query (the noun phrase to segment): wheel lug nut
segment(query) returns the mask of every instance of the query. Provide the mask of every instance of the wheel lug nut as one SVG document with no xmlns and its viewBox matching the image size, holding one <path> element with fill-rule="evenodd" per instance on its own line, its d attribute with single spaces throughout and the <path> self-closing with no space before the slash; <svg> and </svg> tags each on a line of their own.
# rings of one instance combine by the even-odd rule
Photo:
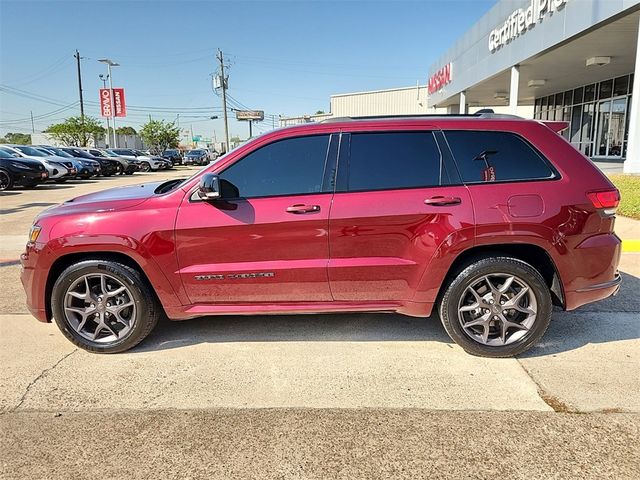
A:
<svg viewBox="0 0 640 480">
<path fill-rule="evenodd" d="M 494 320 L 498 320 L 498 316 L 494 316 L 493 318 Z"/>
<path fill-rule="evenodd" d="M 502 301 L 501 300 L 500 305 L 504 305 L 505 303 L 506 302 Z"/>
</svg>

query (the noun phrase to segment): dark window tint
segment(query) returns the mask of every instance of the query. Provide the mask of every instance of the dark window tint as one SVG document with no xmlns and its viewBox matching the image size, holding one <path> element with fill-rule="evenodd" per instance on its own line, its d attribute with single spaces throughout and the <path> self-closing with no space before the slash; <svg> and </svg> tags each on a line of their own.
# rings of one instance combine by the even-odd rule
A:
<svg viewBox="0 0 640 480">
<path fill-rule="evenodd" d="M 505 132 L 473 131 L 451 131 L 445 133 L 446 137 L 462 175 L 463 181 L 471 183 L 476 182 L 521 180 L 551 178 L 553 174 L 549 167 L 543 159 L 533 148 L 517 135 Z"/>
<path fill-rule="evenodd" d="M 321 135 L 288 139 L 275 142 L 267 145 L 249 154 L 232 165 L 219 176 L 229 182 L 238 189 L 240 197 L 255 197 L 312 193 L 321 192 L 329 139 L 329 135 Z"/>
<path fill-rule="evenodd" d="M 353 191 L 364 190 L 374 190 L 436 186 L 440 184 L 440 152 L 431 132 L 393 132 L 389 133 L 374 133 L 352 134 L 349 165 L 349 190 Z"/>
</svg>

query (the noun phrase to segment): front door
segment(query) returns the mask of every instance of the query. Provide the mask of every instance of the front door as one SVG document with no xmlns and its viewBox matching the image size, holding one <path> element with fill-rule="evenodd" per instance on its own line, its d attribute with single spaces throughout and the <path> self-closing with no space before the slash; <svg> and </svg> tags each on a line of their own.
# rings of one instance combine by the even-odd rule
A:
<svg viewBox="0 0 640 480">
<path fill-rule="evenodd" d="M 449 179 L 454 173 L 440 150 L 435 136 L 441 136 L 440 132 L 422 131 L 399 132 L 367 132 L 343 134 L 340 148 L 338 186 L 333 202 L 330 219 L 330 236 L 331 258 L 329 266 L 329 275 L 331 290 L 335 300 L 360 302 L 375 301 L 407 301 L 412 299 L 426 267 L 440 246 L 456 231 L 473 225 L 473 209 L 467 188 Z"/>
<path fill-rule="evenodd" d="M 333 186 L 324 181 L 326 171 L 333 169 L 336 149 L 330 147 L 330 135 L 316 135 L 278 140 L 250 152 L 220 173 L 224 199 L 212 201 L 196 201 L 186 196 L 180 208 L 176 223 L 176 241 L 181 278 L 191 302 L 195 304 L 234 303 L 331 301 L 327 275 L 327 265 L 329 256 L 328 233 L 328 218 Z"/>
</svg>

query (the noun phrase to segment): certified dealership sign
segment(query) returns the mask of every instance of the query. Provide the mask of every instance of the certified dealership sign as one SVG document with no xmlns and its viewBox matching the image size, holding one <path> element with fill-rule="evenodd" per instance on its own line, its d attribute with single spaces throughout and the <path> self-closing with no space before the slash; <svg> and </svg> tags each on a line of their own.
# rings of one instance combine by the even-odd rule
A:
<svg viewBox="0 0 640 480">
<path fill-rule="evenodd" d="M 518 37 L 544 19 L 546 15 L 562 8 L 568 0 L 531 0 L 529 5 L 526 9 L 522 8 L 516 10 L 509 15 L 503 24 L 492 30 L 489 36 L 489 50 L 493 53 L 500 48 L 514 39 Z"/>
</svg>

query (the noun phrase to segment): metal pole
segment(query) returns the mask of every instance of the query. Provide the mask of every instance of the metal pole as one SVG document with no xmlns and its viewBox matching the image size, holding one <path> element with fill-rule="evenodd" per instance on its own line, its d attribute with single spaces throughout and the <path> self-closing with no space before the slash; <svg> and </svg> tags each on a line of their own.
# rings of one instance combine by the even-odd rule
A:
<svg viewBox="0 0 640 480">
<path fill-rule="evenodd" d="M 32 128 L 32 133 L 35 133 L 34 120 L 33 116 L 33 112 L 31 110 L 30 112 Z"/>
<path fill-rule="evenodd" d="M 228 119 L 227 111 L 226 92 L 227 87 L 224 72 L 224 65 L 223 54 L 221 50 L 218 50 L 218 59 L 220 63 L 221 74 L 222 88 L 223 109 L 224 113 L 225 133 L 225 138 L 226 142 L 225 147 L 225 153 L 230 150 L 229 140 Z"/>
<path fill-rule="evenodd" d="M 80 55 L 77 49 L 74 56 L 77 61 L 77 68 L 78 84 L 79 92 L 80 110 L 81 118 L 84 118 L 84 107 L 83 98 L 82 81 L 81 76 Z"/>
<path fill-rule="evenodd" d="M 116 134 L 115 111 L 115 101 L 113 91 L 112 78 L 111 65 L 112 64 L 108 63 L 108 70 L 109 84 L 111 104 L 111 123 L 113 134 L 113 148 L 118 148 L 117 138 Z"/>
<path fill-rule="evenodd" d="M 252 134 L 252 122 L 253 121 L 249 120 L 249 138 L 251 139 L 253 135 Z"/>
<path fill-rule="evenodd" d="M 110 124 L 109 117 L 105 117 L 107 127 L 106 128 L 105 142 L 105 146 L 113 148 L 112 145 L 108 145 L 111 143 L 110 136 Z M 100 75 L 100 77 L 103 83 L 103 89 L 107 88 L 106 84 L 107 80 Z"/>
</svg>

